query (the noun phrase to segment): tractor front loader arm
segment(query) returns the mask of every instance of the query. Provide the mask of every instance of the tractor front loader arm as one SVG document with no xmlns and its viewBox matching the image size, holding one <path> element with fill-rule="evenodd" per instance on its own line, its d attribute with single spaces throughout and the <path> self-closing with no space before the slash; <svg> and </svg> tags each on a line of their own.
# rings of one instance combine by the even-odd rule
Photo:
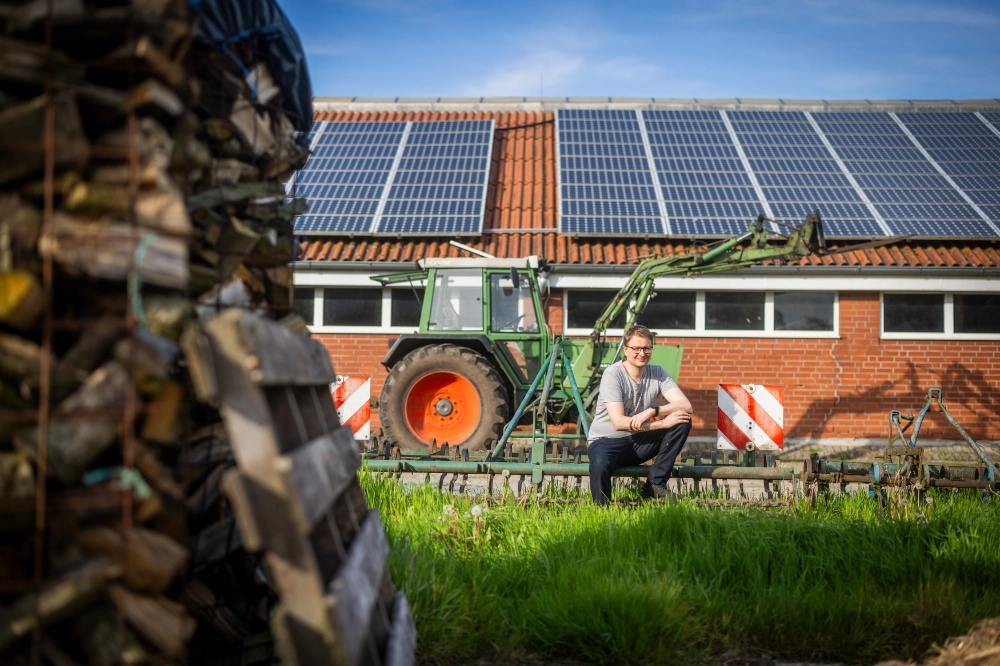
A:
<svg viewBox="0 0 1000 666">
<path fill-rule="evenodd" d="M 793 228 L 788 236 L 774 235 L 779 242 L 770 242 L 763 214 L 751 223 L 747 232 L 711 247 L 705 251 L 694 251 L 684 254 L 667 257 L 648 259 L 639 264 L 625 285 L 603 311 L 590 336 L 590 341 L 593 352 L 592 367 L 599 367 L 602 353 L 600 344 L 610 324 L 624 309 L 627 313 L 625 328 L 632 326 L 645 307 L 654 290 L 656 277 L 677 274 L 689 275 L 720 272 L 753 266 L 768 261 L 792 261 L 827 251 L 820 212 L 816 209 L 801 225 Z M 833 253 L 879 246 L 904 240 L 909 237 L 894 237 L 837 249 L 829 253 Z"/>
<path fill-rule="evenodd" d="M 674 256 L 648 259 L 639 264 L 625 285 L 608 305 L 596 323 L 590 337 L 594 354 L 593 365 L 598 365 L 600 352 L 599 344 L 611 322 L 624 310 L 628 313 L 625 328 L 632 326 L 645 307 L 654 289 L 656 277 L 677 274 L 688 275 L 732 270 L 755 265 L 765 261 L 786 261 L 806 257 L 826 246 L 819 212 L 816 211 L 779 243 L 769 242 L 763 215 L 751 224 L 747 232 L 711 247 L 706 251 L 695 251 Z"/>
</svg>

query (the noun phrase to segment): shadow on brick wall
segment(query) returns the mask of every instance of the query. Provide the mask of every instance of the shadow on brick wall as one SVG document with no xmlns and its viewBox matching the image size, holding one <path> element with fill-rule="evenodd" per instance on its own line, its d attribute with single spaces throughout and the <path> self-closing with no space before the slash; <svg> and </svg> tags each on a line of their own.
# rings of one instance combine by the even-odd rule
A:
<svg viewBox="0 0 1000 666">
<path fill-rule="evenodd" d="M 898 377 L 852 391 L 833 391 L 831 386 L 800 384 L 786 386 L 785 403 L 786 437 L 883 437 L 887 434 L 889 412 L 897 408 L 905 415 L 918 412 L 926 402 L 928 388 L 941 388 L 945 405 L 954 418 L 976 439 L 1000 439 L 997 410 L 1000 405 L 1000 388 L 990 383 L 983 371 L 958 363 L 953 363 L 943 368 L 925 366 L 908 360 L 905 373 Z M 696 435 L 714 434 L 718 392 L 716 384 L 709 388 L 682 387 L 692 402 L 696 416 Z M 935 406 L 927 417 L 921 430 L 921 437 L 959 439 L 958 435 Z M 845 417 L 849 418 L 850 432 L 845 432 Z"/>
</svg>

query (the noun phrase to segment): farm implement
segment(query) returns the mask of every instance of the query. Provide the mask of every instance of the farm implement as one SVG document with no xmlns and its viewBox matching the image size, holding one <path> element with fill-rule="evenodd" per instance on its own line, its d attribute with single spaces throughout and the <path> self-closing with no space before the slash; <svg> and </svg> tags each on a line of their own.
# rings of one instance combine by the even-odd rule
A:
<svg viewBox="0 0 1000 666">
<path fill-rule="evenodd" d="M 849 484 L 867 485 L 869 495 L 884 503 L 889 493 L 914 492 L 919 495 L 930 488 L 982 490 L 985 500 L 1000 489 L 997 477 L 1000 468 L 948 412 L 940 388 L 930 388 L 927 402 L 916 415 L 903 416 L 897 409 L 890 412 L 886 447 L 873 460 L 851 461 L 830 461 L 813 454 L 805 460 L 800 471 L 781 463 L 774 455 L 781 451 L 759 451 L 749 444 L 744 451 L 714 451 L 706 458 L 696 454 L 689 464 L 676 464 L 671 479 L 691 480 L 695 493 L 717 494 L 720 481 L 729 482 L 762 481 L 767 497 L 780 492 L 780 483 L 785 482 L 792 493 L 806 495 L 814 501 L 837 485 L 843 493 Z M 540 491 L 547 477 L 585 477 L 589 475 L 589 462 L 576 434 L 550 434 L 545 438 L 519 433 L 519 439 L 529 440 L 530 448 L 513 449 L 511 438 L 499 441 L 491 451 L 474 451 L 445 444 L 432 450 L 401 449 L 388 440 L 372 439 L 373 444 L 362 456 L 368 469 L 374 472 L 401 474 L 440 474 L 442 483 L 446 475 L 462 476 L 464 486 L 470 474 L 487 477 L 487 492 L 492 494 L 497 474 L 505 483 L 514 476 L 528 478 L 536 491 Z M 942 463 L 929 460 L 924 447 L 919 445 L 919 433 L 923 420 L 935 404 L 976 456 L 976 463 Z M 614 474 L 619 477 L 644 478 L 648 473 L 648 466 L 620 467 Z"/>
</svg>

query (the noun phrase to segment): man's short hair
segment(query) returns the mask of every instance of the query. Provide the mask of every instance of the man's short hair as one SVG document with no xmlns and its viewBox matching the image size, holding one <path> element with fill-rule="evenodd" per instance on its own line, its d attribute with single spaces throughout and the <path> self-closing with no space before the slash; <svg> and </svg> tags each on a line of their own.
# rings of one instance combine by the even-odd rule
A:
<svg viewBox="0 0 1000 666">
<path fill-rule="evenodd" d="M 654 336 L 648 328 L 642 325 L 635 324 L 626 331 L 624 335 L 624 344 L 629 345 L 633 337 L 638 336 L 646 338 L 652 343 L 654 340 Z"/>
</svg>

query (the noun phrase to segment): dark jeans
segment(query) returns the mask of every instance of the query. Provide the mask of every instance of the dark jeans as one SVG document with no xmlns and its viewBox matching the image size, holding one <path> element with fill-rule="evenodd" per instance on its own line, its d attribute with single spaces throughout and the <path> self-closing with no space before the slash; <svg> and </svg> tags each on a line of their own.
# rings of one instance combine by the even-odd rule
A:
<svg viewBox="0 0 1000 666">
<path fill-rule="evenodd" d="M 649 482 L 658 485 L 665 485 L 671 474 L 675 460 L 682 448 L 691 430 L 691 422 L 679 424 L 665 431 L 658 430 L 635 433 L 628 437 L 618 438 L 599 438 L 590 443 L 588 449 L 588 456 L 590 464 L 590 486 L 594 502 L 599 505 L 605 505 L 611 498 L 611 479 L 613 471 L 621 467 L 634 466 L 655 458 L 655 462 L 649 467 Z"/>
</svg>

